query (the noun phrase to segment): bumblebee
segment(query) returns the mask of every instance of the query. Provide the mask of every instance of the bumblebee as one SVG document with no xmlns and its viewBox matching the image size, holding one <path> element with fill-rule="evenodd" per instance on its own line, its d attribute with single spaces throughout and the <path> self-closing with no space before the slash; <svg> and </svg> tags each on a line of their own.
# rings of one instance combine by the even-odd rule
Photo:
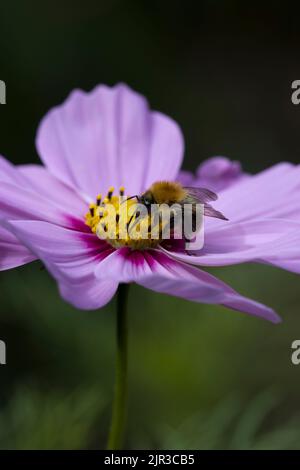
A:
<svg viewBox="0 0 300 470">
<path fill-rule="evenodd" d="M 176 228 L 174 225 L 174 220 L 176 215 L 176 211 L 181 211 L 181 216 L 182 224 L 184 224 L 184 217 L 188 216 L 191 217 L 191 227 L 192 231 L 197 231 L 199 227 L 197 216 L 197 208 L 199 204 L 203 205 L 203 215 L 205 216 L 217 218 L 223 220 L 228 220 L 223 214 L 212 207 L 210 203 L 215 201 L 219 198 L 215 193 L 208 189 L 204 188 L 186 187 L 177 182 L 161 181 L 152 184 L 150 188 L 140 195 L 134 195 L 126 200 L 136 198 L 139 204 L 143 204 L 147 209 L 150 215 L 151 208 L 154 204 L 160 206 L 164 205 L 176 207 L 175 212 L 171 219 L 171 229 L 173 233 Z M 131 227 L 132 229 L 138 221 L 135 221 Z M 184 207 L 190 208 L 188 211 L 184 211 Z M 129 229 L 132 221 L 132 219 L 129 224 Z"/>
<path fill-rule="evenodd" d="M 188 242 L 199 239 L 195 237 L 203 223 L 203 216 L 213 217 L 224 220 L 228 220 L 223 214 L 212 207 L 211 202 L 217 201 L 217 195 L 209 189 L 185 187 L 176 182 L 162 181 L 153 184 L 150 188 L 140 195 L 136 195 L 128 197 L 124 196 L 125 189 L 121 187 L 119 196 L 113 196 L 114 188 L 110 188 L 102 202 L 101 194 L 97 196 L 96 203 L 91 203 L 86 218 L 86 223 L 101 240 L 105 240 L 115 248 L 128 247 L 134 250 L 142 250 L 156 247 L 164 241 L 176 239 Z M 127 200 L 127 204 L 123 205 Z"/>
</svg>

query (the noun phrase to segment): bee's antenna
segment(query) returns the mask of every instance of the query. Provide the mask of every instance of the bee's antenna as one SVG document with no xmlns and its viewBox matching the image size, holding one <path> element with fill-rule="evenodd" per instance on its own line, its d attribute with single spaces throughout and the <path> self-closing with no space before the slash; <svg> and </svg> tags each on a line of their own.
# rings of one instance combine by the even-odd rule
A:
<svg viewBox="0 0 300 470">
<path fill-rule="evenodd" d="M 127 198 L 123 201 L 122 201 L 121 205 L 122 204 L 127 201 L 131 199 L 137 198 L 137 200 L 139 200 L 139 196 L 137 195 L 135 195 Z"/>
</svg>

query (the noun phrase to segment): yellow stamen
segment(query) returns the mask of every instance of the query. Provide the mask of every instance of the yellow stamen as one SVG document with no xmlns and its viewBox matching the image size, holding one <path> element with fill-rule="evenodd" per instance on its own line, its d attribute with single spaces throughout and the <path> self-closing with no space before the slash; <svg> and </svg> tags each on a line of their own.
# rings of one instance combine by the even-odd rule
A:
<svg viewBox="0 0 300 470">
<path fill-rule="evenodd" d="M 91 216 L 94 217 L 95 209 L 95 204 L 91 203 L 89 207 L 90 213 Z"/>
<path fill-rule="evenodd" d="M 100 239 L 105 240 L 111 245 L 116 248 L 127 246 L 133 249 L 140 250 L 156 247 L 161 241 L 159 237 L 151 238 L 151 216 L 147 215 L 135 224 L 135 222 L 139 215 L 138 210 L 134 210 L 137 203 L 136 199 L 124 200 L 125 188 L 119 187 L 120 196 L 113 196 L 114 188 L 110 187 L 107 195 L 102 202 L 100 193 L 96 199 L 96 204 L 92 203 L 89 207 L 89 211 L 85 217 L 85 223 L 90 227 L 91 231 L 97 235 Z"/>
<path fill-rule="evenodd" d="M 114 187 L 110 187 L 108 191 L 107 197 L 110 201 L 111 199 L 114 191 Z"/>
</svg>

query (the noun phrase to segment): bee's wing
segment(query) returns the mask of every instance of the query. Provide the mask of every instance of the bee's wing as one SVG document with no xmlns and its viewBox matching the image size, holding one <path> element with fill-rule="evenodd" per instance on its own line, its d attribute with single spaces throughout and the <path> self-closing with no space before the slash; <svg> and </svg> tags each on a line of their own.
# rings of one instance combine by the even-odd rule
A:
<svg viewBox="0 0 300 470">
<path fill-rule="evenodd" d="M 228 221 L 229 220 L 227 217 L 226 218 L 222 212 L 218 211 L 215 209 L 209 204 L 205 203 L 204 206 L 204 215 L 210 217 L 212 217 Z"/>
<path fill-rule="evenodd" d="M 204 203 L 212 201 L 216 201 L 218 198 L 217 194 L 210 190 L 205 188 L 188 187 L 184 187 L 188 194 L 189 195 L 197 199 L 199 203 Z"/>
<path fill-rule="evenodd" d="M 204 205 L 204 215 L 210 217 L 218 218 L 224 220 L 228 220 L 221 212 L 214 209 L 209 203 L 209 202 L 218 200 L 217 194 L 205 188 L 198 188 L 186 187 L 184 188 L 187 192 L 187 196 L 184 201 L 184 203 L 195 204 L 199 203 Z"/>
</svg>

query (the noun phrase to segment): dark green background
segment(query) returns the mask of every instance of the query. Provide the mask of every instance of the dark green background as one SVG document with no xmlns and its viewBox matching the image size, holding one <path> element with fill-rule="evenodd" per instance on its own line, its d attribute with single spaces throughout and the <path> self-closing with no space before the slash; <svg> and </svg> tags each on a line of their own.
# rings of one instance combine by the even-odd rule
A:
<svg viewBox="0 0 300 470">
<path fill-rule="evenodd" d="M 8 1 L 0 3 L 0 78 L 7 83 L 7 105 L 0 107 L 0 153 L 15 163 L 38 162 L 33 140 L 39 121 L 49 108 L 60 103 L 75 86 L 88 90 L 100 82 L 110 84 L 123 81 L 147 96 L 153 108 L 171 115 L 182 126 L 186 140 L 185 168 L 194 170 L 202 160 L 214 155 L 223 155 L 241 161 L 246 171 L 255 172 L 283 160 L 299 162 L 300 107 L 291 103 L 291 81 L 300 78 L 300 41 L 299 16 L 292 2 L 184 1 L 51 1 Z M 291 342 L 300 337 L 300 301 L 299 278 L 295 275 L 265 266 L 245 265 L 213 271 L 241 292 L 275 307 L 285 321 L 277 326 L 219 307 L 199 305 L 157 294 L 132 285 L 130 297 L 130 406 L 126 448 L 300 448 L 300 368 L 291 364 Z M 37 262 L 29 266 L 0 274 L 0 338 L 7 342 L 7 366 L 0 366 L 0 448 L 104 448 L 107 433 L 113 384 L 115 341 L 115 301 L 99 312 L 80 312 L 67 305 L 60 299 L 54 282 Z M 274 191 L 281 182 L 274 180 Z"/>
</svg>

